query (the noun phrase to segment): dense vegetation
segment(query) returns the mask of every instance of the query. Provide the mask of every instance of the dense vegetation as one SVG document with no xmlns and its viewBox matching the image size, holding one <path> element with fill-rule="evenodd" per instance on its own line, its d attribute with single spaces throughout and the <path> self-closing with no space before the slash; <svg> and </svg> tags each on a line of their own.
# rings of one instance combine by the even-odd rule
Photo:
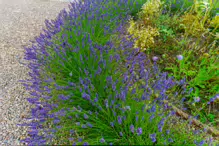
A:
<svg viewBox="0 0 219 146">
<path fill-rule="evenodd" d="M 97 0 L 85 1 L 70 4 L 70 11 L 63 10 L 54 22 L 46 20 L 46 28 L 36 40 L 32 47 L 26 49 L 25 59 L 29 61 L 30 74 L 31 79 L 22 82 L 31 95 L 28 100 L 34 107 L 30 118 L 31 122 L 22 124 L 24 126 L 29 126 L 29 137 L 21 141 L 31 145 L 55 144 L 64 145 L 126 145 L 204 145 L 217 144 L 218 130 L 218 76 L 218 42 L 219 18 L 217 12 L 217 3 L 209 2 L 208 5 L 199 1 L 192 2 L 188 1 L 130 0 Z M 194 126 L 194 118 L 206 125 L 205 128 Z M 190 115 L 187 119 L 183 119 L 182 112 Z M 209 125 L 213 130 L 209 130 Z"/>
</svg>

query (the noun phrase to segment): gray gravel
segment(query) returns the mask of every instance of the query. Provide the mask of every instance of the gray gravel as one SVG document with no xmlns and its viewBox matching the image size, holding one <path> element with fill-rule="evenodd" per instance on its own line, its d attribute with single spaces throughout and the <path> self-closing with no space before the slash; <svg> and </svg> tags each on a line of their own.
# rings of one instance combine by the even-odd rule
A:
<svg viewBox="0 0 219 146">
<path fill-rule="evenodd" d="M 35 36 L 39 34 L 44 26 L 44 19 L 51 19 L 55 18 L 60 11 L 64 8 L 68 8 L 68 3 L 63 0 L 0 0 L 0 145 L 19 145 L 19 139 L 26 137 L 26 131 L 27 129 L 17 126 L 18 123 L 22 123 L 29 113 L 30 107 L 28 103 L 25 98 L 28 96 L 28 93 L 22 86 L 18 81 L 28 78 L 28 69 L 22 64 L 20 64 L 18 60 L 25 63 L 22 59 L 24 54 L 24 47 L 31 44 L 28 40 L 33 40 Z"/>
</svg>

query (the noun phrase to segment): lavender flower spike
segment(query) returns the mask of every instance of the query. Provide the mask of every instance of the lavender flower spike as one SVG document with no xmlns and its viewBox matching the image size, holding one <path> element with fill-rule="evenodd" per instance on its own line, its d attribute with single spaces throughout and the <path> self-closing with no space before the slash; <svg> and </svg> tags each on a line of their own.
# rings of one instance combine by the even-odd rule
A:
<svg viewBox="0 0 219 146">
<path fill-rule="evenodd" d="M 156 141 L 156 133 L 152 134 L 150 134 L 150 137 L 153 143 L 157 142 Z"/>
<path fill-rule="evenodd" d="M 137 134 L 138 136 L 142 134 L 142 128 L 138 128 L 137 130 Z"/>
<path fill-rule="evenodd" d="M 118 123 L 121 124 L 122 124 L 122 119 L 119 115 L 118 117 Z"/>
<path fill-rule="evenodd" d="M 105 139 L 103 138 L 101 138 L 100 141 L 101 143 L 105 143 Z"/>
<path fill-rule="evenodd" d="M 84 114 L 84 119 L 88 119 L 89 118 L 87 114 Z"/>
<path fill-rule="evenodd" d="M 122 131 L 121 133 L 120 131 L 119 134 L 122 138 L 123 134 Z"/>
<path fill-rule="evenodd" d="M 134 125 L 131 125 L 130 128 L 131 132 L 134 133 Z"/>
</svg>

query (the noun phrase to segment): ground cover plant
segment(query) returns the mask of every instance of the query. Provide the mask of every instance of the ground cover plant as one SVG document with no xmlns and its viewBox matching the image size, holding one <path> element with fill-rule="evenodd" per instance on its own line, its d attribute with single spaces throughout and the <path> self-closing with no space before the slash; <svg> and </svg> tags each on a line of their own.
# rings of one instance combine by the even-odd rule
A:
<svg viewBox="0 0 219 146">
<path fill-rule="evenodd" d="M 168 42 L 169 38 L 174 38 L 175 33 L 171 26 L 179 23 L 163 26 L 158 22 L 157 29 L 153 26 L 142 29 L 127 30 L 128 23 L 131 19 L 131 27 L 134 27 L 136 21 L 141 21 L 137 15 L 148 16 L 152 14 L 154 20 L 162 12 L 159 8 L 160 1 L 156 0 L 156 5 L 149 3 L 145 0 L 94 0 L 75 3 L 71 3 L 69 12 L 63 10 L 59 15 L 55 21 L 46 21 L 47 29 L 36 38 L 36 43 L 31 47 L 26 49 L 25 59 L 30 61 L 29 66 L 31 80 L 22 81 L 29 92 L 31 97 L 27 100 L 34 105 L 30 119 L 31 122 L 22 124 L 24 126 L 29 126 L 29 136 L 22 141 L 30 145 L 100 145 L 203 145 L 214 144 L 212 137 L 207 134 L 207 130 L 192 126 L 192 121 L 185 121 L 177 117 L 171 105 L 165 103 L 170 100 L 173 104 L 185 106 L 184 102 L 177 100 L 173 101 L 173 97 L 178 99 L 191 94 L 186 90 L 192 86 L 186 82 L 185 78 L 178 78 L 177 75 L 166 72 L 158 61 L 156 56 L 151 60 L 150 52 L 147 52 L 148 48 L 153 47 L 157 37 L 162 33 L 162 41 Z M 137 32 L 143 38 L 142 34 L 149 35 L 144 43 L 140 43 L 136 35 L 131 35 L 127 33 Z M 148 5 L 154 6 L 152 13 L 148 13 Z M 149 24 L 154 24 L 152 19 L 148 19 L 143 22 Z M 167 18 L 159 18 L 167 21 L 168 16 L 163 16 Z M 141 51 L 143 46 L 146 52 Z M 140 11 L 142 7 L 144 11 Z"/>
</svg>

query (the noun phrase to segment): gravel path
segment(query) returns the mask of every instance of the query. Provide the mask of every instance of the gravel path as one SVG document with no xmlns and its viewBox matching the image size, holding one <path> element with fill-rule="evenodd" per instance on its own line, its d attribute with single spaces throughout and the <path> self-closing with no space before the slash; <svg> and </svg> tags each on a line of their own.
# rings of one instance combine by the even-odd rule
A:
<svg viewBox="0 0 219 146">
<path fill-rule="evenodd" d="M 64 2 L 69 0 L 4 0 L 0 0 L 0 145 L 12 145 L 14 146 L 19 145 L 19 139 L 23 138 L 26 134 L 26 129 L 17 126 L 16 124 L 21 123 L 28 114 L 30 107 L 25 98 L 29 95 L 18 81 L 28 78 L 28 69 L 22 64 L 17 60 L 24 62 L 24 60 L 18 58 L 23 58 L 24 50 L 24 46 L 30 45 L 29 40 L 33 40 L 35 36 L 39 34 L 44 26 L 44 19 L 51 19 L 55 18 L 60 10 L 64 8 L 68 8 L 68 3 Z"/>
</svg>

